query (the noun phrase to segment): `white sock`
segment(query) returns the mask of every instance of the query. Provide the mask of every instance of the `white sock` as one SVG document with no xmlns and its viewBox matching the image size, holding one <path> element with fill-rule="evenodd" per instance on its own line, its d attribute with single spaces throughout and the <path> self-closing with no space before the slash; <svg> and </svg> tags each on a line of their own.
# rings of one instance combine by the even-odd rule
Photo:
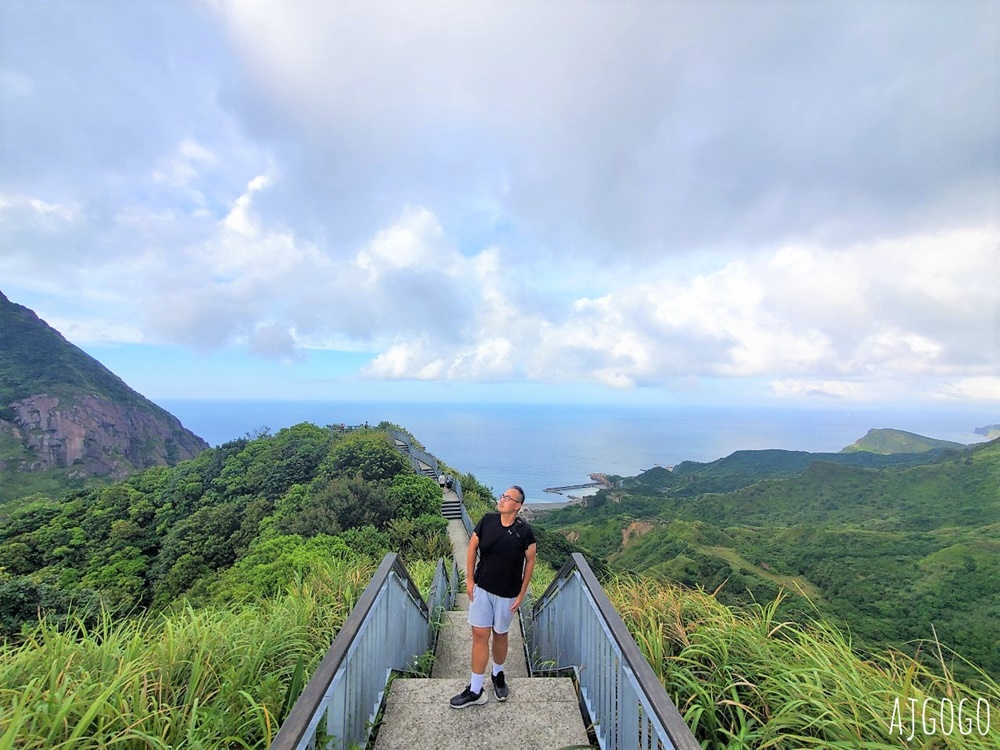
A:
<svg viewBox="0 0 1000 750">
<path fill-rule="evenodd" d="M 494 677 L 504 670 L 504 664 L 500 664 L 494 663 L 492 669 L 492 673 Z"/>
<path fill-rule="evenodd" d="M 474 693 L 481 693 L 483 686 L 485 674 L 478 674 L 474 673 L 471 673 L 470 686 L 470 690 Z"/>
</svg>

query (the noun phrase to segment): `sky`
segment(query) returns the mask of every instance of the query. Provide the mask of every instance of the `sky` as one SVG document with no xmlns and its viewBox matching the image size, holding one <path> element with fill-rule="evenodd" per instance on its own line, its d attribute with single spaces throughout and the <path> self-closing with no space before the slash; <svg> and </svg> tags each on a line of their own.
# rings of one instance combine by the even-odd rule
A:
<svg viewBox="0 0 1000 750">
<path fill-rule="evenodd" d="M 147 397 L 167 399 L 461 399 L 651 403 L 1000 405 L 1000 4 L 992 0 L 681 2 L 422 0 L 357 2 L 5 0 L 0 10 L 0 292 L 37 314 Z"/>
</svg>

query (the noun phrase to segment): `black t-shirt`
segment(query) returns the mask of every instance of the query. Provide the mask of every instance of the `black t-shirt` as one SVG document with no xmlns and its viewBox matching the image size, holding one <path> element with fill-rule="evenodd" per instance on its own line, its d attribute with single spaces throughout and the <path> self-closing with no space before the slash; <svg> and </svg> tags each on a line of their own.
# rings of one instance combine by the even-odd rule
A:
<svg viewBox="0 0 1000 750">
<path fill-rule="evenodd" d="M 495 512 L 485 514 L 473 530 L 479 539 L 479 552 L 480 558 L 474 574 L 474 582 L 482 589 L 490 593 L 507 598 L 514 598 L 519 595 L 523 579 L 523 570 L 527 548 L 536 542 L 532 527 L 519 516 L 509 528 L 502 525 L 500 514 Z"/>
</svg>

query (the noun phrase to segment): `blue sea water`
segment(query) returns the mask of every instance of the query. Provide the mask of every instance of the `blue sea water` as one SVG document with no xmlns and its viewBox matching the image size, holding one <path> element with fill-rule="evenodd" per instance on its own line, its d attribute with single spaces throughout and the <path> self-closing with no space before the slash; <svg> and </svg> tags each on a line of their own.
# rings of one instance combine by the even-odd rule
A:
<svg viewBox="0 0 1000 750">
<path fill-rule="evenodd" d="M 671 466 L 685 460 L 712 461 L 739 450 L 772 448 L 834 453 L 865 435 L 870 428 L 893 428 L 967 444 L 985 439 L 973 432 L 976 427 L 1000 422 L 997 409 L 967 408 L 906 410 L 817 408 L 813 409 L 737 408 L 677 406 L 636 406 L 451 403 L 160 400 L 160 405 L 179 418 L 185 426 L 215 446 L 267 427 L 272 432 L 304 421 L 316 424 L 376 425 L 385 420 L 405 427 L 435 456 L 461 472 L 471 473 L 498 493 L 513 483 L 524 487 L 529 502 L 554 502 L 564 498 L 543 491 L 549 487 L 587 483 L 592 472 L 632 476 L 656 465 Z"/>
</svg>

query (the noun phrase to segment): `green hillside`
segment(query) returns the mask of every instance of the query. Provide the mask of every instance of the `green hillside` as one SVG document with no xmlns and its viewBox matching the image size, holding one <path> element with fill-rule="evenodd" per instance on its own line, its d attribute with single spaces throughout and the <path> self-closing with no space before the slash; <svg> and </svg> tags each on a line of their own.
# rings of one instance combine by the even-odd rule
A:
<svg viewBox="0 0 1000 750">
<path fill-rule="evenodd" d="M 209 596 L 227 571 L 263 545 L 275 558 L 319 537 L 333 550 L 341 537 L 348 546 L 380 555 L 392 548 L 416 548 L 435 555 L 447 549 L 439 488 L 433 480 L 415 474 L 384 432 L 372 430 L 343 431 L 300 425 L 253 440 L 241 439 L 205 452 L 173 469 L 154 468 L 107 487 L 70 494 L 59 500 L 41 499 L 12 513 L 0 532 L 0 569 L 10 576 L 37 583 L 40 600 L 49 592 L 100 601 L 114 609 L 161 608 L 183 594 Z M 273 581 L 257 581 L 264 591 L 278 590 L 289 570 Z M 10 635 L 24 622 L 16 617 L 3 625 Z M 244 584 L 229 579 L 223 588 L 231 592 Z M 36 601 L 24 604 L 33 620 Z"/>
<path fill-rule="evenodd" d="M 955 442 L 935 439 L 900 430 L 890 429 L 871 429 L 866 435 L 851 445 L 843 449 L 844 453 L 859 452 L 867 452 L 879 454 L 906 454 L 919 453 L 936 450 L 965 449 L 965 445 Z"/>
<path fill-rule="evenodd" d="M 875 469 L 893 467 L 924 465 L 939 460 L 943 454 L 941 450 L 887 455 L 870 452 L 812 453 L 801 451 L 772 449 L 737 451 L 726 457 L 707 463 L 688 461 L 680 463 L 667 473 L 657 472 L 656 479 L 646 479 L 653 470 L 622 483 L 627 488 L 633 484 L 670 488 L 673 495 L 692 497 L 711 492 L 729 492 L 755 483 L 764 479 L 790 477 L 801 473 L 818 461 L 844 466 Z"/>
<path fill-rule="evenodd" d="M 791 477 L 733 481 L 737 490 L 697 494 L 686 484 L 693 472 L 656 484 L 626 481 L 620 490 L 604 490 L 588 500 L 588 507 L 568 508 L 545 515 L 539 523 L 575 539 L 608 559 L 613 570 L 642 572 L 715 592 L 721 601 L 736 605 L 773 598 L 782 588 L 793 594 L 782 604 L 787 615 L 803 621 L 819 612 L 850 629 L 864 647 L 888 644 L 914 652 L 914 641 L 938 635 L 942 641 L 997 676 L 1000 670 L 1000 552 L 1000 440 L 940 454 L 929 463 L 866 468 L 772 452 L 775 464 L 769 467 L 764 454 L 744 455 L 724 465 L 727 470 L 751 457 L 753 477 L 780 476 L 792 465 L 807 467 Z M 642 528 L 623 545 L 624 532 L 631 528 Z"/>
<path fill-rule="evenodd" d="M 55 395 L 73 394 L 83 392 L 103 395 L 110 400 L 160 411 L 164 411 L 134 391 L 98 361 L 67 341 L 60 333 L 42 321 L 28 308 L 12 303 L 0 291 L 0 419 L 10 419 L 12 415 L 7 408 L 10 403 L 40 393 Z"/>
</svg>

